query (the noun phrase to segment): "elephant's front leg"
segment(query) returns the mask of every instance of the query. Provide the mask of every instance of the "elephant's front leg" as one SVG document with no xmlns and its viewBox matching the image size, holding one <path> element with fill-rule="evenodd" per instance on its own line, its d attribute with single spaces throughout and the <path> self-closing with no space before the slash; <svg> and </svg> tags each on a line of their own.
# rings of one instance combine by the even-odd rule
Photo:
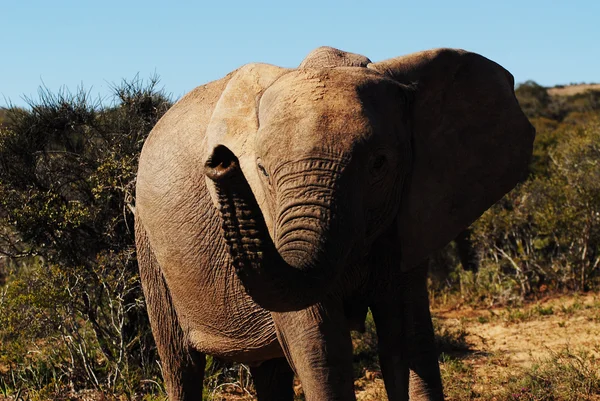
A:
<svg viewBox="0 0 600 401">
<path fill-rule="evenodd" d="M 390 401 L 405 400 L 415 400 L 443 400 L 443 393 L 428 299 L 427 284 L 427 271 L 425 266 L 420 266 L 409 272 L 398 273 L 387 287 L 379 297 L 372 309 L 379 339 L 379 354 L 386 387 Z"/>
<path fill-rule="evenodd" d="M 353 381 L 352 358 L 352 347 L 350 334 L 344 314 L 341 301 L 326 301 L 299 311 L 272 314 L 280 341 L 290 364 L 301 380 L 306 399 L 310 401 L 348 401 L 355 400 Z"/>
</svg>

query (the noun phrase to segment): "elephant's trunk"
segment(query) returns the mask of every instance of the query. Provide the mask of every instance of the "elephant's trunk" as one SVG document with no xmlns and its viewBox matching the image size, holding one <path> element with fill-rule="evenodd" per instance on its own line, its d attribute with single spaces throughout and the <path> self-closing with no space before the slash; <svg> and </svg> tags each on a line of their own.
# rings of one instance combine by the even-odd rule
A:
<svg viewBox="0 0 600 401">
<path fill-rule="evenodd" d="M 298 191 L 291 180 L 285 187 L 282 198 L 291 200 L 280 206 L 276 224 L 276 247 L 269 234 L 262 214 L 248 183 L 239 167 L 237 159 L 227 148 L 221 146 L 216 148 L 205 168 L 206 175 L 215 182 L 225 238 L 237 273 L 247 292 L 260 306 L 272 311 L 283 311 L 300 310 L 320 301 L 330 288 L 340 269 L 344 255 L 339 252 L 330 253 L 332 249 L 344 249 L 332 245 L 323 240 L 325 226 L 331 224 L 331 209 L 325 196 L 314 197 L 312 201 L 295 202 L 296 197 L 284 191 Z"/>
</svg>

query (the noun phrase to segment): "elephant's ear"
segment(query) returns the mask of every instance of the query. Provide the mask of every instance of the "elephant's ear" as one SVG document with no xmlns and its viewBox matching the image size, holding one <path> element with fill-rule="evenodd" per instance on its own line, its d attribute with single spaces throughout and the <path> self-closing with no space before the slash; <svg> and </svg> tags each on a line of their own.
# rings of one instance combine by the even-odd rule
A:
<svg viewBox="0 0 600 401">
<path fill-rule="evenodd" d="M 406 269 L 414 267 L 430 253 L 448 243 L 526 176 L 534 138 L 536 132 L 521 110 L 514 94 L 514 81 L 512 75 L 499 65 L 479 55 L 461 50 L 435 49 L 372 64 L 368 67 L 391 77 L 401 83 L 416 87 L 411 119 L 413 158 L 412 171 L 403 198 L 398 221 L 402 245 L 402 266 Z"/>
<path fill-rule="evenodd" d="M 259 184 L 260 180 L 256 167 L 255 138 L 259 126 L 258 115 L 258 104 L 263 92 L 279 78 L 291 70 L 271 65 L 255 63 L 242 66 L 229 81 L 215 107 L 206 131 L 206 153 L 204 160 L 208 159 L 213 150 L 219 145 L 227 147 L 238 159 L 242 170 L 251 187 L 258 202 L 262 204 L 265 198 L 262 188 Z M 213 183 L 207 179 L 208 188 L 211 195 L 216 200 Z"/>
</svg>

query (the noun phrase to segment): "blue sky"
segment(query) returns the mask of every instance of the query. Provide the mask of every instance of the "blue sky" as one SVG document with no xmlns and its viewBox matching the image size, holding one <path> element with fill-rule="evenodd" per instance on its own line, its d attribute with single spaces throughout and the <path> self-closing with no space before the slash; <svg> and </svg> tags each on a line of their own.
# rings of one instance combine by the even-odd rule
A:
<svg viewBox="0 0 600 401">
<path fill-rule="evenodd" d="M 139 75 L 144 79 L 156 72 L 166 90 L 177 98 L 198 85 L 218 78 L 247 62 L 264 62 L 289 67 L 296 66 L 309 51 L 318 46 L 327 45 L 363 54 L 376 61 L 434 47 L 458 47 L 477 52 L 501 64 L 514 74 L 517 83 L 532 79 L 545 86 L 575 82 L 600 82 L 600 0 L 544 1 L 458 1 L 401 1 L 373 0 L 332 2 L 325 0 L 283 1 L 271 2 L 254 0 L 200 1 L 73 1 L 3 0 L 0 10 L 0 36 L 2 40 L 2 56 L 0 62 L 0 105 L 6 105 L 8 98 L 13 104 L 23 105 L 22 95 L 36 97 L 38 87 L 43 83 L 54 92 L 63 86 L 72 90 L 82 85 L 93 94 L 109 95 L 110 84 Z"/>
</svg>

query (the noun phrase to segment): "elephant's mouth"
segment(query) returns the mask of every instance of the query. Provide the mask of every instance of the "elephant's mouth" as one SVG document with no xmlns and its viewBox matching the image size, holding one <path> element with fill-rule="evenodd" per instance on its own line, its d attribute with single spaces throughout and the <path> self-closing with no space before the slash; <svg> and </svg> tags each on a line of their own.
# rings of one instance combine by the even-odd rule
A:
<svg viewBox="0 0 600 401">
<path fill-rule="evenodd" d="M 237 274 L 249 295 L 261 306 L 271 311 L 286 311 L 302 309 L 320 301 L 329 291 L 349 250 L 326 241 L 336 215 L 330 205 L 332 194 L 327 195 L 322 183 L 324 179 L 314 178 L 312 185 L 301 184 L 300 173 L 279 174 L 279 184 L 283 190 L 283 199 L 299 199 L 293 192 L 303 190 L 305 200 L 307 191 L 321 194 L 312 201 L 291 201 L 281 206 L 277 221 L 277 249 L 271 238 L 262 213 L 235 155 L 225 146 L 217 146 L 205 166 L 205 174 L 214 181 L 222 220 L 223 233 Z"/>
</svg>

